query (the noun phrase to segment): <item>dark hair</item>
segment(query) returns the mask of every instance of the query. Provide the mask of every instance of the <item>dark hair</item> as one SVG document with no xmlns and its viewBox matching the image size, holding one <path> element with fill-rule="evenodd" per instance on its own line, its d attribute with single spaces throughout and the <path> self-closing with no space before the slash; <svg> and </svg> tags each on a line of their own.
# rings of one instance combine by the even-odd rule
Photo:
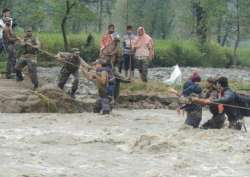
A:
<svg viewBox="0 0 250 177">
<path fill-rule="evenodd" d="M 108 27 L 108 29 L 112 27 L 116 27 L 115 26 L 114 24 L 109 24 Z"/>
<path fill-rule="evenodd" d="M 191 77 L 192 82 L 201 82 L 201 78 L 200 75 L 196 72 L 194 72 Z"/>
<path fill-rule="evenodd" d="M 225 77 L 221 77 L 217 80 L 217 84 L 218 82 L 223 88 L 228 87 L 228 79 Z"/>
<path fill-rule="evenodd" d="M 11 10 L 7 8 L 5 8 L 2 10 L 2 14 L 7 13 L 5 12 L 10 12 Z"/>
<path fill-rule="evenodd" d="M 127 30 L 132 30 L 134 28 L 130 25 L 128 25 L 127 28 Z"/>
</svg>

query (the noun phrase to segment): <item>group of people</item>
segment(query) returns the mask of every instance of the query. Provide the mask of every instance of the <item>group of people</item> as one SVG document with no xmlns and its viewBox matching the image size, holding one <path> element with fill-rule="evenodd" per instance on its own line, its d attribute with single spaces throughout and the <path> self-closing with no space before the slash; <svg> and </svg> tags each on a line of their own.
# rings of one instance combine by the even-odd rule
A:
<svg viewBox="0 0 250 177">
<path fill-rule="evenodd" d="M 147 82 L 148 67 L 150 62 L 154 59 L 154 46 L 152 38 L 147 34 L 146 33 L 143 27 L 139 27 L 136 34 L 133 30 L 133 27 L 129 24 L 126 29 L 126 32 L 123 38 L 122 43 L 122 57 L 120 57 L 119 61 L 118 59 L 116 64 L 119 70 L 119 73 L 122 73 L 123 68 L 125 72 L 125 77 L 127 77 L 130 79 L 134 77 L 134 70 L 137 68 L 139 71 L 141 80 L 144 82 Z M 101 52 L 100 50 L 101 56 L 105 50 L 104 49 L 108 47 L 112 42 L 114 40 L 115 40 L 119 43 L 121 39 L 119 35 L 115 32 L 115 26 L 112 24 L 108 26 L 108 32 L 102 37 L 101 42 Z"/>
<path fill-rule="evenodd" d="M 225 124 L 226 118 L 228 118 L 229 124 L 229 128 L 240 130 L 244 127 L 246 131 L 246 128 L 244 122 L 244 116 L 248 116 L 249 111 L 245 111 L 248 107 L 250 99 L 246 96 L 242 96 L 233 91 L 229 86 L 228 79 L 225 77 L 213 78 L 211 77 L 207 79 L 205 88 L 203 90 L 200 84 L 201 78 L 197 72 L 194 72 L 188 81 L 184 83 L 182 92 L 180 93 L 172 89 L 170 91 L 176 94 L 181 98 L 185 98 L 180 100 L 180 106 L 178 112 L 182 110 L 186 112 L 187 116 L 184 123 L 194 128 L 211 129 L 219 129 L 223 128 Z M 202 110 L 204 106 L 208 106 L 209 110 L 212 114 L 212 118 L 200 126 L 202 119 Z"/>
<path fill-rule="evenodd" d="M 108 27 L 108 31 L 102 36 L 100 47 L 100 58 L 95 62 L 96 68 L 96 74 L 89 77 L 90 80 L 96 80 L 99 96 L 94 109 L 95 112 L 101 112 L 104 114 L 111 112 L 111 98 L 117 99 L 119 95 L 119 87 L 121 82 L 130 82 L 134 76 L 134 72 L 135 68 L 138 68 L 140 75 L 140 77 L 143 82 L 147 82 L 147 78 L 149 62 L 154 58 L 154 50 L 153 41 L 151 37 L 145 33 L 144 27 L 139 27 L 136 35 L 133 30 L 133 27 L 129 25 L 126 29 L 126 33 L 123 38 L 122 45 L 122 52 L 120 52 L 120 37 L 115 30 L 115 26 L 111 23 Z M 125 71 L 125 76 L 121 75 L 123 68 Z"/>
<path fill-rule="evenodd" d="M 15 23 L 13 22 L 13 18 L 11 17 L 11 13 L 10 9 L 5 8 L 2 12 L 2 17 L 0 20 L 0 53 L 4 52 L 7 56 L 6 73 L 6 79 L 10 79 L 12 78 L 12 74 L 16 74 L 16 80 L 18 81 L 22 81 L 23 79 L 22 70 L 26 65 L 28 68 L 29 74 L 35 90 L 38 86 L 37 69 L 37 53 L 40 47 L 40 43 L 38 39 L 39 38 L 34 37 L 32 32 L 32 28 L 28 26 L 25 30 L 25 34 L 23 38 L 18 38 L 15 34 L 13 28 L 15 27 Z M 21 55 L 18 61 L 17 58 L 17 45 L 21 46 L 20 52 L 21 50 Z"/>
<path fill-rule="evenodd" d="M 111 102 L 119 97 L 119 87 L 121 82 L 130 82 L 134 75 L 135 67 L 139 70 L 141 81 L 147 82 L 148 67 L 150 62 L 154 57 L 154 46 L 152 38 L 146 33 L 143 27 L 137 28 L 137 34 L 133 32 L 133 27 L 129 25 L 126 29 L 126 33 L 122 40 L 122 52 L 120 52 L 120 37 L 116 31 L 114 25 L 110 24 L 107 31 L 102 37 L 100 47 L 100 55 L 98 59 L 90 65 L 81 58 L 79 49 L 74 48 L 69 52 L 60 52 L 56 55 L 47 53 L 63 64 L 60 74 L 58 83 L 58 87 L 63 90 L 66 83 L 71 75 L 73 76 L 72 89 L 67 93 L 74 99 L 78 88 L 80 72 L 84 74 L 86 78 L 95 82 L 98 89 L 98 97 L 94 109 L 95 113 L 109 114 L 112 109 Z M 240 130 L 244 126 L 243 122 L 243 118 L 246 113 L 237 107 L 241 97 L 229 88 L 228 81 L 226 77 L 214 78 L 208 78 L 206 88 L 203 90 L 200 85 L 201 78 L 197 72 L 194 72 L 188 81 L 183 85 L 183 89 L 180 94 L 174 90 L 170 90 L 181 98 L 185 98 L 177 112 L 184 110 L 187 114 L 185 124 L 198 128 L 202 119 L 202 110 L 204 105 L 208 105 L 209 109 L 212 114 L 212 118 L 202 125 L 201 128 L 222 128 L 227 116 L 229 123 L 229 127 Z M 34 89 L 38 89 L 37 62 L 37 55 L 40 50 L 41 52 L 39 39 L 33 35 L 31 27 L 26 27 L 24 38 L 18 38 L 13 31 L 14 23 L 9 9 L 4 9 L 0 21 L 0 52 L 4 51 L 7 55 L 6 74 L 6 79 L 11 79 L 14 72 L 16 76 L 16 81 L 23 81 L 23 75 L 22 71 L 25 66 L 28 66 L 29 75 Z M 21 55 L 17 61 L 16 45 L 21 46 Z M 123 68 L 125 72 L 125 76 L 121 75 Z"/>
<path fill-rule="evenodd" d="M 74 99 L 78 88 L 80 72 L 83 72 L 87 79 L 95 81 L 98 89 L 99 97 L 98 97 L 94 111 L 105 114 L 110 113 L 112 100 L 116 100 L 119 95 L 119 87 L 121 82 L 130 82 L 134 75 L 134 69 L 138 68 L 142 82 L 147 82 L 148 64 L 154 57 L 154 50 L 152 38 L 146 34 L 143 27 L 139 27 L 136 35 L 134 32 L 132 26 L 127 26 L 127 30 L 123 40 L 122 51 L 120 53 L 120 37 L 116 31 L 114 25 L 110 24 L 106 33 L 102 37 L 100 47 L 100 54 L 98 59 L 90 65 L 88 64 L 81 58 L 79 49 L 74 48 L 69 52 L 60 52 L 56 55 L 44 52 L 64 64 L 59 75 L 58 87 L 63 90 L 70 76 L 73 76 L 72 89 L 67 93 Z M 4 52 L 7 56 L 6 73 L 6 79 L 11 79 L 15 76 L 17 82 L 23 81 L 23 68 L 27 66 L 30 78 L 33 85 L 33 90 L 37 89 L 39 85 L 37 71 L 37 56 L 39 51 L 42 51 L 39 39 L 32 33 L 32 27 L 25 27 L 25 36 L 21 38 L 16 36 L 13 29 L 14 25 L 10 9 L 4 9 L 2 12 L 2 17 L 0 20 L 0 53 Z M 17 45 L 20 50 L 21 55 L 17 57 Z M 125 72 L 125 77 L 121 73 L 124 68 Z"/>
</svg>

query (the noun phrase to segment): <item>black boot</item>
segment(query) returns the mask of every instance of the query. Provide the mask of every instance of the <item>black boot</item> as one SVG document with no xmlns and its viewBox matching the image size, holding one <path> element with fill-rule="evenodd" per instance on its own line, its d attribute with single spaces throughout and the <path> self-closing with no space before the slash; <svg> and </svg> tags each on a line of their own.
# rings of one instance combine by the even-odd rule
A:
<svg viewBox="0 0 250 177">
<path fill-rule="evenodd" d="M 238 120 L 239 121 L 230 122 L 229 127 L 229 128 L 237 130 L 241 130 L 242 128 L 242 122 Z"/>
<path fill-rule="evenodd" d="M 38 88 L 38 84 L 34 84 L 33 86 L 33 90 L 36 90 Z"/>
<path fill-rule="evenodd" d="M 18 70 L 16 70 L 16 81 L 23 81 L 24 80 L 23 77 L 22 72 Z"/>
<path fill-rule="evenodd" d="M 75 91 L 74 93 L 71 89 L 71 91 L 68 91 L 68 95 L 73 99 L 77 98 L 75 96 Z"/>
</svg>

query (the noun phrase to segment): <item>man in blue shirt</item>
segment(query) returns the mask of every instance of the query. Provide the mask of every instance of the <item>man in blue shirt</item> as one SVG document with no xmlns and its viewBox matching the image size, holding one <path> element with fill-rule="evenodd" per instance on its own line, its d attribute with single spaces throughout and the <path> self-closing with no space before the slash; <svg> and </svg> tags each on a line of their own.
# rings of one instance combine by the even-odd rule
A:
<svg viewBox="0 0 250 177">
<path fill-rule="evenodd" d="M 136 36 L 133 32 L 133 27 L 129 25 L 128 27 L 127 25 L 127 31 L 123 38 L 123 58 L 120 63 L 119 72 L 121 73 L 123 65 L 124 65 L 125 75 L 125 76 L 130 78 L 134 76 L 135 63 L 134 56 L 134 50 L 132 49 L 132 45 L 134 42 L 136 38 Z"/>
</svg>

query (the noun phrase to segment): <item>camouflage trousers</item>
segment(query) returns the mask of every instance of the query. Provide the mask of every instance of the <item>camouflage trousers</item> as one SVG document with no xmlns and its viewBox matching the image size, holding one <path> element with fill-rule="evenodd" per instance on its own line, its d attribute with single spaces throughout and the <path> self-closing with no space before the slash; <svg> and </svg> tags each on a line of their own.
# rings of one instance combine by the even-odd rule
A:
<svg viewBox="0 0 250 177">
<path fill-rule="evenodd" d="M 138 57 L 135 61 L 135 69 L 136 67 L 139 71 L 141 76 L 141 78 L 143 82 L 147 82 L 148 78 L 147 80 L 148 71 L 149 63 L 149 59 L 145 58 L 146 59 L 138 59 Z"/>
<path fill-rule="evenodd" d="M 112 99 L 107 96 L 108 97 L 98 97 L 94 106 L 94 113 L 96 113 L 109 114 L 112 110 L 111 101 Z"/>
<path fill-rule="evenodd" d="M 225 114 L 214 114 L 212 118 L 202 125 L 202 128 L 207 129 L 219 129 L 223 128 L 225 120 L 226 120 Z"/>
<path fill-rule="evenodd" d="M 199 110 L 189 111 L 187 113 L 187 117 L 185 121 L 185 125 L 186 124 L 193 127 L 194 128 L 198 128 L 200 123 L 202 119 L 202 109 L 197 109 Z"/>
<path fill-rule="evenodd" d="M 72 95 L 70 96 L 74 96 L 76 91 L 77 91 L 79 84 L 79 72 L 78 70 L 74 71 L 70 71 L 64 67 L 63 67 L 60 72 L 59 80 L 58 85 L 59 88 L 64 89 L 64 87 L 70 76 L 71 75 L 73 75 L 74 79 L 72 85 L 70 94 Z"/>
<path fill-rule="evenodd" d="M 11 73 L 14 73 L 15 72 L 16 58 L 17 57 L 16 54 L 17 56 L 16 52 L 16 48 L 14 44 L 9 44 L 6 49 L 7 51 L 8 58 L 6 66 L 6 78 L 10 78 Z"/>
<path fill-rule="evenodd" d="M 25 66 L 29 67 L 28 68 L 29 75 L 33 85 L 34 85 L 34 88 L 37 88 L 38 86 L 37 68 L 37 63 L 31 59 L 29 59 L 21 58 L 17 63 L 15 69 L 16 67 L 16 72 L 17 80 L 19 81 L 23 80 L 22 71 Z"/>
</svg>

